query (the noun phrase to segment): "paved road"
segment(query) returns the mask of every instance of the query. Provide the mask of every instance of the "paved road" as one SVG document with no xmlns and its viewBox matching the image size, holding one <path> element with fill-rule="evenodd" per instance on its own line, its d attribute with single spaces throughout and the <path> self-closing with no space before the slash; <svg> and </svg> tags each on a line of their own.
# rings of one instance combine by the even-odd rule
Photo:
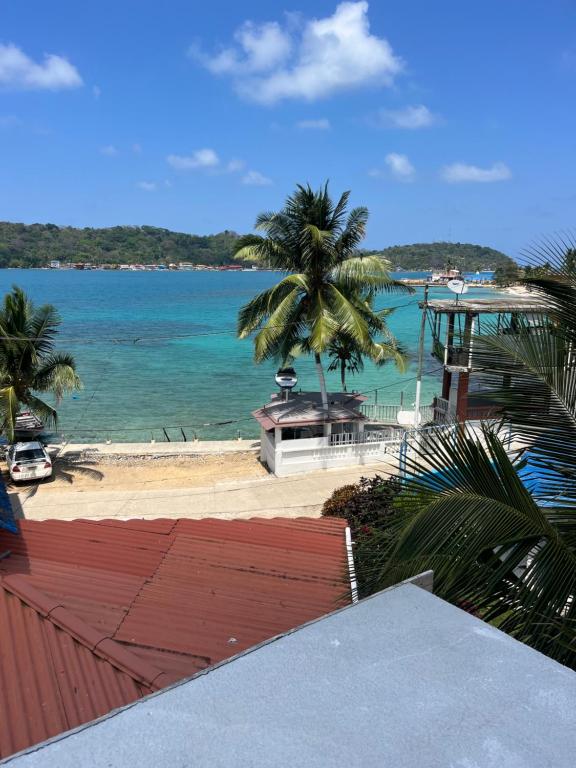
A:
<svg viewBox="0 0 576 768">
<path fill-rule="evenodd" d="M 10 494 L 15 513 L 28 519 L 131 518 L 185 517 L 190 518 L 217 517 L 225 519 L 258 516 L 273 517 L 319 516 L 323 503 L 335 489 L 345 484 L 356 482 L 361 476 L 369 476 L 389 470 L 389 466 L 382 464 L 332 470 L 285 478 L 267 477 L 260 479 L 218 483 L 211 486 L 160 490 L 103 491 L 72 490 L 64 489 L 60 492 L 42 493 L 42 486 L 31 496 L 25 491 Z"/>
</svg>

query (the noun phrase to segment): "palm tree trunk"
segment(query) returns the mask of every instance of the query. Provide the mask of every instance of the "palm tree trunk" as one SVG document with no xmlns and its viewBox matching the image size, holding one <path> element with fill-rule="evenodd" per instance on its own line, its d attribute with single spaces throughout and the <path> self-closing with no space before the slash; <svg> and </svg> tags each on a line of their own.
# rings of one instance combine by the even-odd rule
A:
<svg viewBox="0 0 576 768">
<path fill-rule="evenodd" d="M 343 358 L 341 361 L 341 377 L 342 391 L 344 392 L 348 391 L 346 389 L 345 374 L 346 376 L 346 362 Z"/>
<path fill-rule="evenodd" d="M 315 353 L 315 359 L 316 367 L 320 385 L 321 396 L 322 400 L 322 406 L 327 412 L 328 408 L 328 400 L 327 395 L 326 384 L 321 359 L 319 353 Z"/>
</svg>

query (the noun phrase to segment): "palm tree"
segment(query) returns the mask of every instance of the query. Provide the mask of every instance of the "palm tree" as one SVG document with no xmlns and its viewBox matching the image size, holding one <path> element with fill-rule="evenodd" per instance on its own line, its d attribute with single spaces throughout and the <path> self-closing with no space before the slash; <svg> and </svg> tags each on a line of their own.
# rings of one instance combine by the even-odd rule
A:
<svg viewBox="0 0 576 768">
<path fill-rule="evenodd" d="M 339 334 L 330 344 L 327 351 L 330 361 L 327 371 L 340 371 L 342 391 L 347 393 L 346 380 L 346 373 L 354 375 L 364 370 L 364 361 L 367 357 L 377 366 L 383 366 L 391 360 L 395 362 L 397 370 L 401 373 L 406 372 L 406 357 L 399 345 L 392 342 L 373 342 L 366 348 L 358 345 L 350 336 Z"/>
<path fill-rule="evenodd" d="M 447 599 L 472 610 L 501 629 L 566 664 L 576 668 L 576 312 L 576 272 L 572 258 L 565 258 L 575 243 L 568 238 L 556 243 L 549 241 L 529 253 L 536 267 L 526 285 L 549 306 L 545 317 L 539 318 L 540 331 L 524 323 L 517 334 L 479 336 L 474 339 L 475 354 L 482 355 L 490 399 L 498 401 L 502 410 L 502 422 L 484 425 L 480 433 L 463 424 L 437 431 L 412 447 L 412 456 L 408 461 L 408 476 L 396 503 L 396 514 L 385 530 L 363 544 L 362 559 L 371 564 L 369 590 L 379 589 L 429 567 L 435 571 L 435 591 Z M 500 439 L 502 427 L 510 428 L 518 450 L 511 454 Z M 503 389 L 500 382 L 513 375 L 514 386 Z M 546 270 L 537 268 L 548 261 Z"/>
<path fill-rule="evenodd" d="M 328 371 L 340 371 L 342 391 L 346 393 L 346 373 L 354 375 L 364 370 L 364 359 L 368 358 L 377 366 L 382 366 L 393 359 L 399 373 L 404 373 L 406 369 L 406 354 L 390 332 L 384 319 L 392 313 L 394 309 L 384 309 L 374 313 L 381 319 L 381 332 L 384 338 L 377 342 L 371 340 L 367 347 L 360 346 L 357 341 L 348 334 L 341 330 L 329 345 L 328 354 L 330 361 Z M 370 293 L 365 299 L 372 309 L 374 295 Z"/>
<path fill-rule="evenodd" d="M 50 305 L 35 307 L 21 288 L 15 287 L 5 296 L 0 311 L 0 416 L 2 428 L 9 440 L 14 440 L 15 420 L 21 406 L 29 406 L 46 425 L 55 426 L 57 422 L 57 411 L 33 393 L 52 393 L 58 402 L 64 393 L 81 388 L 81 381 L 75 370 L 75 362 L 71 354 L 54 352 L 54 339 L 61 321 L 56 309 Z"/>
<path fill-rule="evenodd" d="M 376 256 L 360 256 L 357 249 L 365 234 L 368 212 L 363 206 L 346 213 L 350 192 L 345 192 L 335 205 L 330 197 L 327 184 L 315 193 L 309 186 L 299 185 L 279 212 L 265 212 L 258 216 L 255 227 L 265 235 L 249 235 L 239 239 L 236 249 L 236 258 L 252 261 L 290 273 L 275 286 L 259 294 L 239 311 L 238 336 L 244 338 L 257 331 L 254 342 L 256 363 L 273 357 L 281 362 L 289 359 L 295 348 L 314 355 L 320 386 L 323 408 L 329 408 L 321 356 L 340 333 L 349 336 L 361 349 L 369 349 L 373 336 L 381 327 L 381 320 L 364 298 L 368 292 L 412 290 L 390 278 L 387 262 Z"/>
</svg>

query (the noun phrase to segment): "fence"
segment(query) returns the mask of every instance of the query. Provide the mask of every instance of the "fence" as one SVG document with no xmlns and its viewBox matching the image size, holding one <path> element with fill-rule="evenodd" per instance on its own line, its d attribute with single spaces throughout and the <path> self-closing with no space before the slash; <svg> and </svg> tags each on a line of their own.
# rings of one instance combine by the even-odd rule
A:
<svg viewBox="0 0 576 768">
<path fill-rule="evenodd" d="M 400 411 L 411 410 L 411 408 L 401 404 L 389 404 L 365 403 L 359 408 L 369 422 L 395 425 L 393 424 L 398 424 L 398 415 Z M 420 406 L 420 423 L 427 423 L 434 419 L 434 405 Z"/>
</svg>

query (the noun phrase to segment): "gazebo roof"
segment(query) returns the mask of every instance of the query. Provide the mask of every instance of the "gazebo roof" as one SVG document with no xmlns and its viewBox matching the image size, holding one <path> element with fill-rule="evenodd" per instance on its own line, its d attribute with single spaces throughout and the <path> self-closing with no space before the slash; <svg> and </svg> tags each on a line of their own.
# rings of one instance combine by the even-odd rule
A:
<svg viewBox="0 0 576 768">
<path fill-rule="evenodd" d="M 343 422 L 362 421 L 366 418 L 358 409 L 366 397 L 356 393 L 329 393 L 328 398 L 329 406 L 327 411 L 322 407 L 321 394 L 317 392 L 291 393 L 288 400 L 284 402 L 282 394 L 274 394 L 270 403 L 252 413 L 255 418 L 266 431 L 278 427 L 298 427 Z"/>
<path fill-rule="evenodd" d="M 536 297 L 500 296 L 488 298 L 472 299 L 459 299 L 457 303 L 454 299 L 431 299 L 426 304 L 427 308 L 436 313 L 493 314 L 525 313 L 530 314 L 543 314 L 549 311 L 549 306 L 543 299 Z M 419 302 L 420 309 L 424 308 L 424 302 Z"/>
</svg>

